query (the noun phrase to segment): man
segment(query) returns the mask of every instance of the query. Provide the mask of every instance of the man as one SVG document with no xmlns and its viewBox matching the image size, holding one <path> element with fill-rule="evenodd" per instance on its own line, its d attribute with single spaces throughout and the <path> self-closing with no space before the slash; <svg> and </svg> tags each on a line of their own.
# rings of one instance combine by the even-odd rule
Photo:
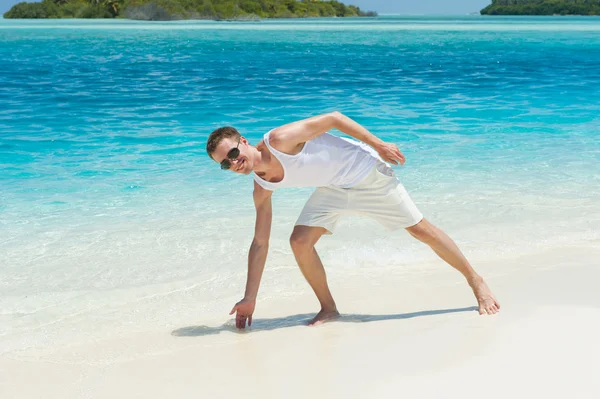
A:
<svg viewBox="0 0 600 399">
<path fill-rule="evenodd" d="M 484 281 L 475 271 L 452 240 L 442 231 L 424 219 L 387 162 L 396 165 L 405 163 L 405 158 L 396 145 L 383 142 L 358 123 L 338 112 L 332 112 L 281 126 L 265 134 L 261 142 L 254 147 L 232 127 L 223 127 L 212 132 L 207 143 L 207 153 L 224 169 L 246 175 L 254 172 L 254 200 L 256 211 L 255 233 L 248 256 L 248 274 L 244 298 L 234 306 L 230 314 L 236 313 L 236 328 L 244 328 L 251 325 L 257 295 L 268 251 L 272 217 L 271 194 L 274 189 L 292 187 L 317 187 L 307 202 L 297 221 L 290 239 L 291 247 L 299 267 L 321 304 L 321 309 L 308 325 L 317 325 L 340 316 L 328 286 L 323 266 L 314 246 L 323 234 L 332 234 L 341 213 L 354 212 L 372 217 L 390 230 L 404 228 L 413 236 L 428 245 L 445 261 L 463 274 L 478 300 L 479 314 L 494 314 L 499 311 L 500 305 Z M 326 133 L 335 128 L 361 142 Z"/>
</svg>

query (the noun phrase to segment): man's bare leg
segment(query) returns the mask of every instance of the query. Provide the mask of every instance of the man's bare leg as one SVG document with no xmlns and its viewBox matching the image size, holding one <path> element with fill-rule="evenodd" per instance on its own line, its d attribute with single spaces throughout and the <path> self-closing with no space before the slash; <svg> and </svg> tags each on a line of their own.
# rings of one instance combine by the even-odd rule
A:
<svg viewBox="0 0 600 399">
<path fill-rule="evenodd" d="M 321 227 L 295 226 L 292 234 L 290 238 L 290 243 L 297 262 L 304 276 L 316 295 L 321 305 L 321 310 L 309 323 L 309 325 L 317 325 L 339 317 L 339 313 L 334 300 L 329 289 L 324 268 L 314 246 L 327 229 Z"/>
<path fill-rule="evenodd" d="M 494 314 L 499 311 L 500 305 L 483 279 L 474 270 L 451 238 L 441 230 L 428 221 L 424 219 L 416 225 L 406 229 L 411 235 L 430 246 L 436 253 L 441 258 L 456 269 L 463 274 L 473 291 L 478 302 L 480 314 Z"/>
</svg>

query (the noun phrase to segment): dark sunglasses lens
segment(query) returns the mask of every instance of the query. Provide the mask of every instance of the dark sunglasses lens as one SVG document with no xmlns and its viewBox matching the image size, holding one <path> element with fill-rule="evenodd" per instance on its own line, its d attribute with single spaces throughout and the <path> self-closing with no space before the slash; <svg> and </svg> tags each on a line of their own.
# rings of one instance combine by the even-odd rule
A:
<svg viewBox="0 0 600 399">
<path fill-rule="evenodd" d="M 221 169 L 226 170 L 230 169 L 231 165 L 231 162 L 228 160 L 223 160 L 220 165 L 221 165 Z"/>
<path fill-rule="evenodd" d="M 240 150 L 237 148 L 233 148 L 228 152 L 227 157 L 230 159 L 237 159 L 237 158 L 240 154 Z"/>
</svg>

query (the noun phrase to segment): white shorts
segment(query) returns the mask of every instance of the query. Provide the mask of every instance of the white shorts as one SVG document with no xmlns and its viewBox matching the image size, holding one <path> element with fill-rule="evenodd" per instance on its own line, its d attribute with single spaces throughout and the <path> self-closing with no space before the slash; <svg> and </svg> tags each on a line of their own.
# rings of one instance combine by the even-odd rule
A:
<svg viewBox="0 0 600 399">
<path fill-rule="evenodd" d="M 392 168 L 384 163 L 378 162 L 364 179 L 356 185 L 349 188 L 342 188 L 331 186 L 317 188 L 307 202 L 295 224 L 306 226 L 322 227 L 328 230 L 326 234 L 333 234 L 336 225 L 341 215 L 350 213 L 365 215 L 371 217 L 391 231 L 397 229 L 410 227 L 420 222 L 424 218 L 403 186 L 396 177 Z"/>
</svg>

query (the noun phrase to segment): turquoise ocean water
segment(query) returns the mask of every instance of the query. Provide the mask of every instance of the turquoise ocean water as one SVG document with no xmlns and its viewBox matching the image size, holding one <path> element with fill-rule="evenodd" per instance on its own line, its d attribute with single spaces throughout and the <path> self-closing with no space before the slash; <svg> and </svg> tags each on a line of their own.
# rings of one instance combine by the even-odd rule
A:
<svg viewBox="0 0 600 399">
<path fill-rule="evenodd" d="M 220 171 L 204 152 L 206 137 L 216 126 L 234 125 L 255 144 L 268 129 L 294 120 L 333 110 L 341 111 L 387 141 L 396 143 L 407 157 L 407 164 L 396 172 L 426 217 L 447 231 L 474 262 L 509 259 L 567 245 L 585 245 L 600 239 L 600 18 L 381 17 L 372 19 L 265 21 L 257 23 L 90 21 L 0 21 L 0 353 L 16 353 L 150 328 L 225 319 L 232 304 L 243 293 L 247 253 L 254 227 L 251 178 Z M 347 217 L 335 235 L 318 244 L 330 274 L 340 282 L 347 273 L 383 276 L 390 267 L 418 273 L 436 256 L 401 232 L 390 235 L 371 221 Z M 275 193 L 272 241 L 261 299 L 310 294 L 295 265 L 287 242 L 294 221 L 311 190 L 301 189 Z"/>
</svg>

